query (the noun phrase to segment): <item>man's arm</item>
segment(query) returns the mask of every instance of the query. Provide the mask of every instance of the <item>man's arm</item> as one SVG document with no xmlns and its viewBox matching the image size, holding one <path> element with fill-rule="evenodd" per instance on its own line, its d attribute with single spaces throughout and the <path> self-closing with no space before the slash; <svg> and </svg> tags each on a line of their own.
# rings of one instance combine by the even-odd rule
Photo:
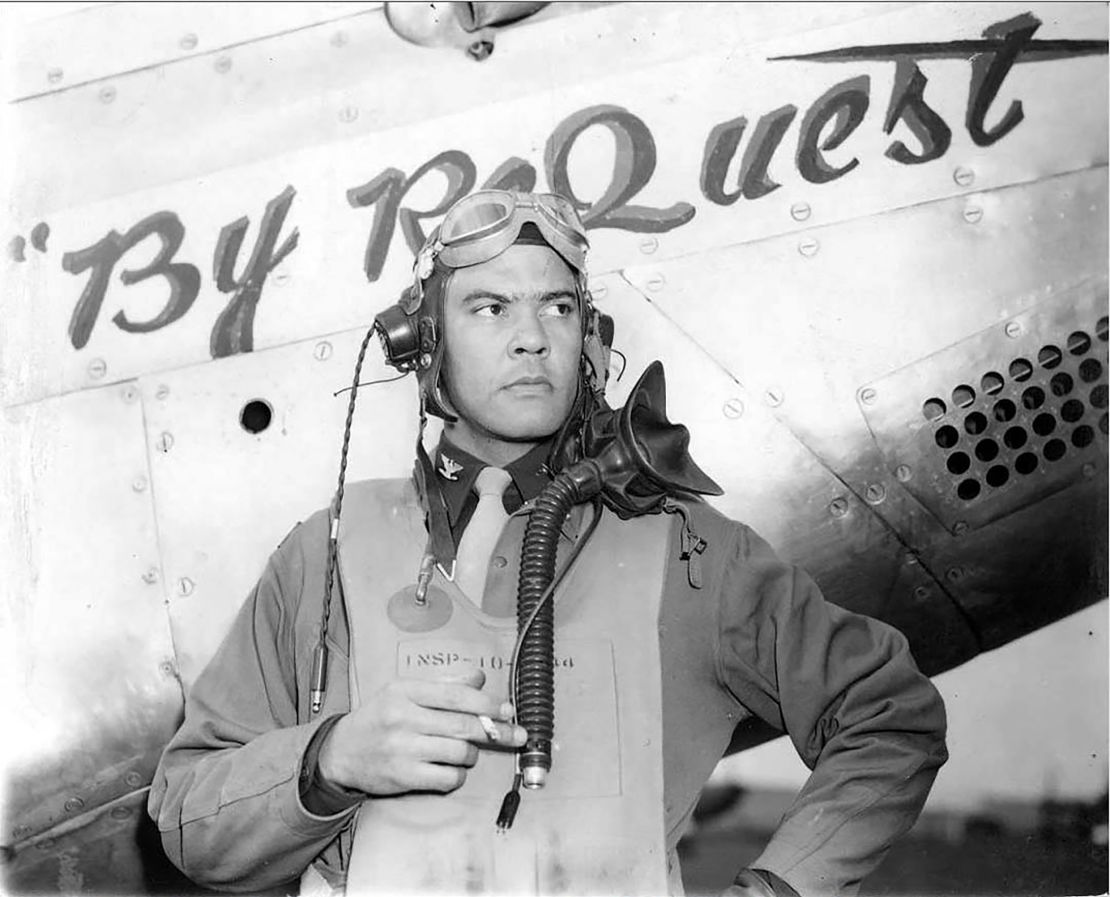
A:
<svg viewBox="0 0 1110 897">
<path fill-rule="evenodd" d="M 351 819 L 352 809 L 321 817 L 307 811 L 300 798 L 302 773 L 312 775 L 304 765 L 305 751 L 325 717 L 304 725 L 298 718 L 297 695 L 306 685 L 297 682 L 294 622 L 301 591 L 316 571 L 306 571 L 301 545 L 316 528 L 311 522 L 295 529 L 274 555 L 240 611 L 222 645 L 187 697 L 184 723 L 166 748 L 151 786 L 148 811 L 157 821 L 166 853 L 191 879 L 205 886 L 236 891 L 258 890 L 294 880 Z"/>
<path fill-rule="evenodd" d="M 916 821 L 939 767 L 946 761 L 944 705 L 937 691 L 915 666 L 903 635 L 891 626 L 826 603 L 808 575 L 779 561 L 766 542 L 744 527 L 723 579 L 719 655 L 721 681 L 744 706 L 788 734 L 812 773 L 763 852 L 750 866 L 776 874 L 805 897 L 822 894 L 855 894 L 862 878 L 878 865 L 892 843 Z"/>
</svg>

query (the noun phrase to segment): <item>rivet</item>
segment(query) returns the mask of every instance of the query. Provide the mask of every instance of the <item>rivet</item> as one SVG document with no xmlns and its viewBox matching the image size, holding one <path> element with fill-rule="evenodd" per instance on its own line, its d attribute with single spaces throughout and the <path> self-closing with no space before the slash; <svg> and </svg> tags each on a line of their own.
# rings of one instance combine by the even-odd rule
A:
<svg viewBox="0 0 1110 897">
<path fill-rule="evenodd" d="M 64 71 L 60 68 L 56 67 L 48 70 L 47 75 L 47 79 L 50 84 L 57 84 L 64 78 Z"/>
<path fill-rule="evenodd" d="M 866 487 L 865 494 L 866 500 L 871 504 L 879 504 L 883 502 L 886 496 L 885 487 L 881 484 L 870 484 Z"/>
<path fill-rule="evenodd" d="M 358 119 L 359 111 L 357 107 L 348 105 L 339 110 L 338 116 L 339 120 L 344 123 L 352 123 Z"/>
<path fill-rule="evenodd" d="M 652 254 L 658 249 L 658 240 L 653 237 L 649 237 L 640 241 L 639 246 L 640 251 L 645 254 Z"/>
<path fill-rule="evenodd" d="M 953 533 L 957 536 L 961 536 L 967 533 L 969 528 L 968 524 L 963 521 L 957 521 L 953 527 Z"/>
<path fill-rule="evenodd" d="M 494 567 L 498 569 L 506 568 L 508 562 L 507 558 L 499 555 L 492 558 L 491 562 Z"/>
<path fill-rule="evenodd" d="M 744 414 L 744 406 L 741 400 L 736 398 L 732 398 L 725 402 L 722 409 L 725 417 L 731 419 L 738 419 Z"/>
<path fill-rule="evenodd" d="M 895 477 L 901 482 L 908 482 L 912 476 L 912 469 L 907 465 L 898 465 L 895 470 Z"/>
<path fill-rule="evenodd" d="M 188 33 L 181 37 L 179 41 L 179 46 L 184 50 L 193 50 L 198 45 L 198 38 L 196 34 L 192 33 Z"/>
<path fill-rule="evenodd" d="M 348 37 L 345 31 L 340 30 L 333 34 L 330 41 L 331 45 L 338 48 L 345 46 L 348 42 Z"/>
<path fill-rule="evenodd" d="M 87 370 L 88 374 L 91 379 L 102 379 L 105 375 L 107 370 L 106 363 L 103 359 L 95 358 L 89 364 Z"/>
<path fill-rule="evenodd" d="M 133 384 L 127 384 L 122 387 L 120 394 L 125 403 L 132 403 L 137 399 L 138 395 L 137 390 Z"/>
<path fill-rule="evenodd" d="M 468 46 L 467 51 L 468 55 L 476 61 L 482 61 L 488 58 L 492 54 L 494 47 L 493 42 L 488 40 L 480 40 L 474 42 Z"/>
<path fill-rule="evenodd" d="M 954 583 L 960 581 L 964 575 L 963 567 L 955 566 L 950 568 L 946 572 L 946 577 L 949 581 Z"/>
<path fill-rule="evenodd" d="M 135 492 L 140 493 L 144 492 L 147 488 L 148 482 L 146 477 L 140 475 L 135 478 L 132 483 L 132 488 Z"/>
<path fill-rule="evenodd" d="M 963 217 L 969 223 L 977 223 L 982 219 L 983 211 L 981 207 L 977 206 L 969 206 L 964 210 Z"/>
<path fill-rule="evenodd" d="M 816 255 L 819 250 L 819 243 L 815 238 L 807 237 L 802 240 L 798 245 L 798 250 L 801 255 L 808 258 Z"/>
<path fill-rule="evenodd" d="M 961 186 L 969 186 L 974 183 L 975 177 L 973 170 L 964 166 L 958 166 L 954 171 L 953 176 L 955 183 Z"/>
<path fill-rule="evenodd" d="M 784 399 L 784 393 L 778 387 L 771 387 L 765 392 L 764 397 L 768 405 L 775 407 L 781 405 Z"/>
<path fill-rule="evenodd" d="M 139 772 L 132 770 L 127 773 L 124 778 L 125 783 L 130 787 L 139 787 L 143 782 L 142 776 Z"/>
<path fill-rule="evenodd" d="M 129 818 L 132 814 L 131 808 L 124 806 L 116 806 L 110 812 L 111 819 L 122 820 Z"/>
<path fill-rule="evenodd" d="M 665 284 L 665 277 L 661 274 L 658 273 L 653 275 L 647 280 L 646 285 L 649 290 L 657 292 L 662 289 Z"/>
<path fill-rule="evenodd" d="M 1016 321 L 1011 321 L 1005 325 L 1005 332 L 1008 337 L 1013 339 L 1019 337 L 1023 331 L 1020 323 Z"/>
<path fill-rule="evenodd" d="M 114 102 L 116 95 L 116 90 L 112 85 L 107 85 L 100 90 L 98 96 L 102 103 L 107 104 Z"/>
<path fill-rule="evenodd" d="M 155 567 L 150 567 L 142 576 L 143 581 L 149 584 L 155 584 L 159 578 L 159 570 Z"/>
<path fill-rule="evenodd" d="M 791 206 L 790 213 L 793 219 L 800 222 L 808 219 L 811 214 L 811 209 L 807 202 L 798 202 Z"/>
<path fill-rule="evenodd" d="M 432 355 L 429 353 L 423 353 L 420 357 L 420 365 L 422 369 L 427 369 L 432 363 Z"/>
<path fill-rule="evenodd" d="M 174 675 L 174 669 L 173 664 L 167 661 L 165 661 L 159 664 L 159 672 L 168 677 Z"/>
<path fill-rule="evenodd" d="M 313 354 L 315 359 L 319 361 L 327 360 L 332 354 L 333 348 L 331 343 L 327 341 L 320 341 L 315 345 Z"/>
<path fill-rule="evenodd" d="M 84 801 L 78 797 L 71 797 L 65 801 L 64 808 L 66 812 L 76 812 L 84 807 Z"/>
<path fill-rule="evenodd" d="M 589 292 L 594 299 L 599 299 L 604 298 L 608 291 L 607 286 L 603 283 L 599 283 L 595 286 L 589 287 Z"/>
<path fill-rule="evenodd" d="M 162 432 L 158 438 L 155 445 L 158 451 L 166 453 L 171 449 L 174 443 L 174 439 L 171 433 L 167 432 Z"/>
<path fill-rule="evenodd" d="M 280 270 L 273 273 L 273 281 L 276 287 L 283 287 L 289 283 L 291 279 L 291 274 L 285 270 Z"/>
<path fill-rule="evenodd" d="M 846 515 L 848 511 L 848 502 L 843 498 L 836 498 L 829 504 L 829 510 L 832 515 L 833 516 L 838 518 Z"/>
<path fill-rule="evenodd" d="M 196 585 L 189 577 L 181 577 L 178 582 L 177 593 L 182 597 L 186 597 L 192 594 Z"/>
<path fill-rule="evenodd" d="M 1082 468 L 1082 473 L 1084 477 L 1089 478 L 1093 478 L 1096 472 L 1096 468 L 1094 464 L 1090 463 L 1085 463 Z"/>
<path fill-rule="evenodd" d="M 871 405 L 877 400 L 877 391 L 873 388 L 867 387 L 860 391 L 860 400 L 865 404 Z"/>
<path fill-rule="evenodd" d="M 929 597 L 929 591 L 927 587 L 923 586 L 919 586 L 914 589 L 914 595 L 918 600 L 923 600 Z"/>
<path fill-rule="evenodd" d="M 217 72 L 221 74 L 226 74 L 232 68 L 232 60 L 230 56 L 222 55 L 215 60 L 214 67 Z"/>
<path fill-rule="evenodd" d="M 157 387 L 155 394 L 157 400 L 163 401 L 169 396 L 170 392 L 168 385 L 162 384 Z"/>
</svg>

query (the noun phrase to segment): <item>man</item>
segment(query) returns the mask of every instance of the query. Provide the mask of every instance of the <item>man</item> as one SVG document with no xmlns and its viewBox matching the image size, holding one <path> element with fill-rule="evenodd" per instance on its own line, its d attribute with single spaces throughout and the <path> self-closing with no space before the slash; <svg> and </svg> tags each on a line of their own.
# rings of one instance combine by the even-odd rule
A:
<svg viewBox="0 0 1110 897">
<path fill-rule="evenodd" d="M 914 665 L 902 635 L 882 623 L 827 605 L 806 575 L 781 563 L 760 537 L 681 489 L 649 506 L 654 513 L 616 515 L 600 504 L 577 504 L 554 531 L 559 572 L 553 596 L 555 694 L 507 670 L 530 661 L 518 641 L 540 615 L 514 623 L 521 554 L 526 525 L 567 467 L 583 458 L 590 424 L 604 413 L 605 348 L 600 319 L 585 290 L 586 233 L 569 203 L 557 197 L 484 191 L 457 202 L 418 255 L 414 286 L 376 322 L 391 363 L 418 372 L 422 411 L 446 420 L 434 459 L 419 446 L 414 480 L 342 485 L 332 508 L 297 526 L 276 551 L 222 646 L 188 696 L 184 725 L 167 747 L 151 788 L 150 806 L 171 859 L 199 883 L 243 892 L 301 880 L 302 894 L 347 886 L 349 893 L 681 893 L 676 846 L 703 785 L 738 723 L 754 713 L 787 733 L 813 773 L 764 851 L 728 890 L 734 895 L 849 894 L 916 818 L 945 755 L 943 702 Z M 551 742 L 518 724 L 537 700 L 556 708 Z M 538 744 L 553 758 L 531 767 L 520 760 Z"/>
</svg>

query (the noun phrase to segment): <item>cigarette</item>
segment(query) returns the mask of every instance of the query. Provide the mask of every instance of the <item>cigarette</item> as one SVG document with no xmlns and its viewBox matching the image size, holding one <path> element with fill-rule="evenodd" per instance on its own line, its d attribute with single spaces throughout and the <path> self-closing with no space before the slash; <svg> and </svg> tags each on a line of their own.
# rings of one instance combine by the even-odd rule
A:
<svg viewBox="0 0 1110 897">
<path fill-rule="evenodd" d="M 484 715 L 476 715 L 489 741 L 495 743 L 499 741 L 499 733 L 491 717 Z"/>
</svg>

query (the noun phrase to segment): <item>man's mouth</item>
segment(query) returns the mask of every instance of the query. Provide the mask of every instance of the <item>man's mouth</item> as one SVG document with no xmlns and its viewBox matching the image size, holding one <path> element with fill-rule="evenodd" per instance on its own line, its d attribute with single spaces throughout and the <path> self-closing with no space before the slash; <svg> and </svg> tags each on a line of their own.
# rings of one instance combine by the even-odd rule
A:
<svg viewBox="0 0 1110 897">
<path fill-rule="evenodd" d="M 523 392 L 542 391 L 546 391 L 552 389 L 552 384 L 547 378 L 540 376 L 528 376 L 518 378 L 504 386 L 505 389 Z"/>
</svg>

